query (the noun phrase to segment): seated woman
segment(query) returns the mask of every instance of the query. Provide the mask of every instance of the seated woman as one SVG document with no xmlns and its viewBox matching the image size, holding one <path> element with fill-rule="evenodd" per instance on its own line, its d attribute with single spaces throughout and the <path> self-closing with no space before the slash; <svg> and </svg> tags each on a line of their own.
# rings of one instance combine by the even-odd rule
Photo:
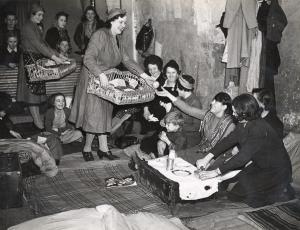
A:
<svg viewBox="0 0 300 230">
<path fill-rule="evenodd" d="M 71 110 L 65 106 L 66 104 L 66 100 L 64 94 L 60 93 L 59 93 L 51 95 L 50 101 L 51 107 L 51 108 L 48 109 L 45 116 L 45 127 L 46 131 L 54 134 L 57 135 L 63 144 L 67 144 L 81 139 L 82 138 L 82 134 L 80 130 L 75 130 L 74 126 L 69 123 L 68 120 Z"/>
<path fill-rule="evenodd" d="M 57 49 L 57 46 L 60 40 L 61 41 L 63 39 L 67 40 L 69 43 L 70 46 L 70 38 L 67 30 L 66 27 L 68 19 L 68 15 L 66 12 L 62 11 L 56 14 L 55 19 L 56 20 L 53 27 L 49 28 L 46 33 L 45 39 L 49 46 L 53 49 Z"/>
<path fill-rule="evenodd" d="M 267 89 L 261 88 L 256 88 L 252 90 L 252 95 L 254 96 L 258 103 L 261 110 L 261 117 L 271 125 L 277 133 L 280 138 L 283 139 L 283 124 L 278 117 L 275 110 L 275 102 L 274 97 L 271 91 Z"/>
<path fill-rule="evenodd" d="M 291 132 L 284 138 L 284 128 L 283 124 L 277 115 L 274 106 L 274 98 L 273 94 L 270 90 L 262 88 L 256 88 L 258 89 L 253 89 L 252 93 L 258 102 L 259 106 L 262 110 L 261 116 L 277 133 L 280 138 L 283 138 L 284 145 L 287 151 L 291 161 L 292 167 L 292 173 L 293 181 L 292 185 L 295 187 L 300 188 L 300 133 Z"/>
<path fill-rule="evenodd" d="M 85 10 L 80 22 L 76 28 L 74 35 L 74 41 L 75 43 L 78 47 L 80 51 L 78 52 L 83 56 L 87 47 L 90 39 L 93 33 L 100 28 L 101 28 L 105 27 L 105 23 L 99 17 L 97 13 L 94 8 L 95 7 L 89 6 L 85 9 Z"/>
<path fill-rule="evenodd" d="M 198 160 L 196 164 L 199 169 L 206 169 L 212 159 L 217 157 L 225 150 L 237 145 L 239 146 L 239 153 L 234 156 L 225 164 L 214 170 L 208 171 L 199 171 L 199 178 L 203 180 L 216 177 L 229 171 L 242 168 L 242 170 L 235 178 L 237 182 L 228 194 L 228 198 L 233 201 L 242 202 L 247 204 L 252 207 L 260 207 L 266 205 L 272 204 L 279 201 L 285 201 L 292 198 L 293 194 L 289 190 L 292 177 L 291 162 L 282 141 L 279 137 L 274 129 L 264 120 L 260 117 L 259 106 L 256 100 L 252 95 L 247 94 L 243 94 L 236 97 L 232 102 L 233 108 L 233 112 L 239 122 L 235 130 L 217 144 L 209 152 L 204 158 Z"/>
<path fill-rule="evenodd" d="M 161 96 L 165 96 L 169 98 L 177 108 L 189 115 L 202 120 L 200 128 L 200 136 L 198 142 L 199 144 L 191 148 L 187 148 L 186 150 L 180 151 L 176 154 L 192 164 L 198 159 L 202 157 L 205 152 L 210 150 L 213 147 L 223 138 L 227 136 L 235 127 L 232 118 L 231 98 L 227 93 L 221 92 L 216 95 L 211 103 L 211 106 L 209 110 L 201 109 L 191 106 L 179 98 L 175 97 L 165 90 L 161 92 L 157 91 L 156 93 Z"/>
</svg>

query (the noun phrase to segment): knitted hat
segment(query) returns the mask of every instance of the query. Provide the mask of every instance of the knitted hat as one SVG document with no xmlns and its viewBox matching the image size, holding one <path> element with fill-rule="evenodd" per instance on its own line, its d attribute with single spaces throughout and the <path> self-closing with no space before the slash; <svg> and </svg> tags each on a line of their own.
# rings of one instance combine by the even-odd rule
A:
<svg viewBox="0 0 300 230">
<path fill-rule="evenodd" d="M 39 11 L 45 12 L 45 9 L 40 5 L 36 3 L 32 4 L 30 12 L 31 15 L 33 15 Z"/>
<path fill-rule="evenodd" d="M 182 86 L 187 89 L 191 89 L 191 91 L 194 87 L 194 83 L 189 82 L 186 78 L 194 79 L 190 76 L 188 75 L 181 75 L 178 80 L 181 86 Z"/>
<path fill-rule="evenodd" d="M 112 18 L 118 15 L 122 15 L 126 14 L 126 11 L 122 9 L 116 8 L 112 9 L 108 12 L 107 22 L 108 21 L 112 19 Z"/>
</svg>

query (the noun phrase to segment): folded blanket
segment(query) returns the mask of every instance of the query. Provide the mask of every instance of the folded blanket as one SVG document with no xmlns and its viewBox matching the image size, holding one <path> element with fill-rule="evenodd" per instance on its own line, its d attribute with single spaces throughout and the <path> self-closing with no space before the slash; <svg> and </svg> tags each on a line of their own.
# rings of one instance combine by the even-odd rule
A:
<svg viewBox="0 0 300 230">
<path fill-rule="evenodd" d="M 40 168 L 41 172 L 50 177 L 54 177 L 57 174 L 58 170 L 54 159 L 52 158 L 50 153 L 48 149 L 44 146 L 36 143 L 30 140 L 22 139 L 0 139 L 0 152 L 6 153 L 17 152 L 17 153 L 26 152 L 30 154 L 32 158 L 36 165 Z"/>
<path fill-rule="evenodd" d="M 156 230 L 160 229 L 169 230 L 189 230 L 181 222 L 178 218 L 167 219 L 166 217 L 149 213 L 142 213 L 140 212 L 136 214 L 125 215 L 116 210 L 112 205 L 102 205 L 95 208 L 85 208 L 63 212 L 48 216 L 37 218 L 8 228 L 8 230 L 63 230 L 105 230 L 109 229 L 114 230 Z"/>
</svg>

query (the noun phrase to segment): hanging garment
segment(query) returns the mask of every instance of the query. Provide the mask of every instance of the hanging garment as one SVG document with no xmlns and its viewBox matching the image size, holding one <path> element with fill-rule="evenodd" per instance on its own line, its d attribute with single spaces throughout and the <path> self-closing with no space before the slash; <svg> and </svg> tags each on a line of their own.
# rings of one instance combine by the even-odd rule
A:
<svg viewBox="0 0 300 230">
<path fill-rule="evenodd" d="M 251 40 L 249 40 L 249 30 L 253 28 L 257 27 L 256 14 L 256 0 L 227 0 L 225 10 L 224 27 L 228 29 L 228 33 L 226 45 L 228 54 L 227 61 L 227 68 L 239 68 L 241 65 L 241 60 L 250 57 L 250 49 Z M 226 61 L 226 57 L 222 59 Z"/>
<path fill-rule="evenodd" d="M 257 34 L 257 35 L 253 40 L 252 38 L 251 50 L 250 63 L 248 71 L 247 88 L 247 92 L 251 93 L 253 88 L 257 88 L 259 87 L 259 83 L 260 63 L 260 57 L 262 46 L 262 34 L 259 30 Z"/>
</svg>

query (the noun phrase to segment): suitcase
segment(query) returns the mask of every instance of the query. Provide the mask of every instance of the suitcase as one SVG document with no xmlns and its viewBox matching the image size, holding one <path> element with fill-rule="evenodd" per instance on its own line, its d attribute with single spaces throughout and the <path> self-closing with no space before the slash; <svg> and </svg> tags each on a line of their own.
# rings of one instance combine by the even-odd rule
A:
<svg viewBox="0 0 300 230">
<path fill-rule="evenodd" d="M 22 177 L 21 168 L 19 160 L 18 153 L 4 153 L 0 152 L 0 208 L 2 209 L 22 207 L 23 203 L 23 194 Z"/>
<path fill-rule="evenodd" d="M 176 182 L 169 179 L 163 175 L 157 170 L 148 165 L 147 161 L 142 160 L 137 157 L 138 171 L 138 181 L 143 185 L 147 187 L 152 193 L 156 195 L 164 202 L 169 205 L 170 211 L 173 213 L 175 210 L 177 202 L 178 203 L 184 203 L 184 201 L 180 199 L 179 192 L 179 184 Z"/>
</svg>

